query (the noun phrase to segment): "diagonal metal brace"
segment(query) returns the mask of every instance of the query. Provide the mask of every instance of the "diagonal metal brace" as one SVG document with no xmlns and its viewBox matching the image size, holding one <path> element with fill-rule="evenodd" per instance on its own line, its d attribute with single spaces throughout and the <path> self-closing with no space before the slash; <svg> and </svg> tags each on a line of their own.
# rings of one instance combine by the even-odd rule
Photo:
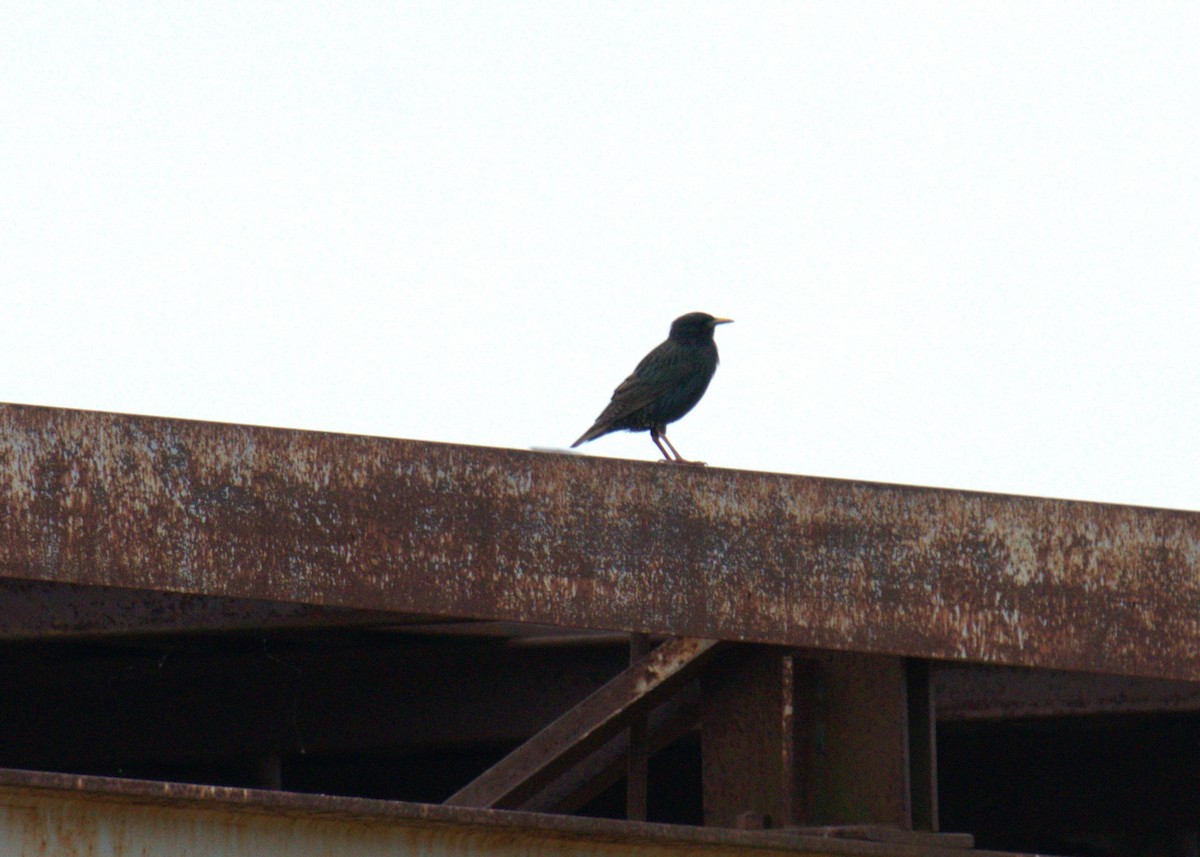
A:
<svg viewBox="0 0 1200 857">
<path fill-rule="evenodd" d="M 662 644 L 551 723 L 445 801 L 447 805 L 483 808 L 512 808 L 518 806 L 624 728 L 636 717 L 665 699 L 671 692 L 696 675 L 698 668 L 720 645 L 718 641 L 693 638 L 675 638 Z"/>
<path fill-rule="evenodd" d="M 630 769 L 645 771 L 648 757 L 673 743 L 698 725 L 700 716 L 700 681 L 694 679 L 678 688 L 646 715 L 643 746 L 638 749 L 633 725 L 617 734 L 516 808 L 528 812 L 575 814 L 591 800 L 619 781 L 624 776 L 627 782 L 627 794 L 632 791 L 628 782 L 638 776 Z M 646 794 L 645 790 L 627 800 L 626 820 L 646 820 Z"/>
</svg>

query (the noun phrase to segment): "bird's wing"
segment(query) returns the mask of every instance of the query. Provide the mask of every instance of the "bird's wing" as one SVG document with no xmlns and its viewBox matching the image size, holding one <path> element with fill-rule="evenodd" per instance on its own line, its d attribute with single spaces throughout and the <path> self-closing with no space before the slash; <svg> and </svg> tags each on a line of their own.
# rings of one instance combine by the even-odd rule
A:
<svg viewBox="0 0 1200 857">
<path fill-rule="evenodd" d="M 605 415 L 608 419 L 613 420 L 626 416 L 652 403 L 672 388 L 673 382 L 659 378 L 651 378 L 640 377 L 635 374 L 628 377 L 614 391 L 611 402 L 605 410 Z"/>
<path fill-rule="evenodd" d="M 691 349 L 683 348 L 668 340 L 646 355 L 631 374 L 616 388 L 609 403 L 590 429 L 571 446 L 574 447 L 614 430 L 615 425 L 682 386 L 694 381 L 697 375 L 705 373 L 705 365 Z"/>
<path fill-rule="evenodd" d="M 671 390 L 684 383 L 697 372 L 698 367 L 687 351 L 673 347 L 674 343 L 667 342 L 660 346 L 646 356 L 629 376 L 614 390 L 612 400 L 600 419 L 611 422 L 629 415 L 655 401 Z"/>
</svg>

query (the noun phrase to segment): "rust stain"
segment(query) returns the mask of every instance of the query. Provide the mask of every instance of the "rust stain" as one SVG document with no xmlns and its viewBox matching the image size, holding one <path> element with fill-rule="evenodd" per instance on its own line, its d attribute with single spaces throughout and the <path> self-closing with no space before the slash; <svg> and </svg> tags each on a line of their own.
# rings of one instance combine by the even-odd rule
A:
<svg viewBox="0 0 1200 857">
<path fill-rule="evenodd" d="M 1200 680 L 1200 514 L 1196 513 L 588 458 L 517 451 L 0 404 L 0 577 L 447 616 L 471 617 L 997 663 Z"/>
<path fill-rule="evenodd" d="M 633 694 L 643 695 L 682 669 L 691 665 L 696 658 L 714 647 L 715 642 L 710 640 L 690 639 L 677 639 L 670 647 L 662 646 L 651 652 L 644 660 L 633 667 Z M 665 652 L 666 648 L 670 650 L 669 654 Z"/>
</svg>

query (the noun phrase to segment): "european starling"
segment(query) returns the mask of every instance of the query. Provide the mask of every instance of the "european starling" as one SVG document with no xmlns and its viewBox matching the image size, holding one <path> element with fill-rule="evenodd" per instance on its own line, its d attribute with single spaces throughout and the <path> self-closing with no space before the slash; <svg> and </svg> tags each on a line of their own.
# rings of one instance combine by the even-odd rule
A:
<svg viewBox="0 0 1200 857">
<path fill-rule="evenodd" d="M 666 426 L 687 414 L 703 396 L 717 368 L 718 352 L 713 337 L 715 326 L 733 321 L 694 311 L 680 317 L 672 323 L 668 338 L 643 358 L 632 374 L 617 387 L 610 402 L 589 430 L 572 444 L 572 448 L 611 432 L 621 430 L 648 432 L 668 462 L 687 463 L 666 437 Z M 668 454 L 664 441 L 674 455 Z"/>
</svg>

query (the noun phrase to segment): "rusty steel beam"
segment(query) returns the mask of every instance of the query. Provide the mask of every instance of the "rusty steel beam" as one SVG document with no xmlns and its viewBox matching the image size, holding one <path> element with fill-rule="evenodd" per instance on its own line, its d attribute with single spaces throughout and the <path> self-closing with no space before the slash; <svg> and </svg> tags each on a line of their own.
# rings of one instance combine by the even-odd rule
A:
<svg viewBox="0 0 1200 857">
<path fill-rule="evenodd" d="M 0 578 L 0 640 L 123 636 L 185 632 L 214 632 L 346 627 L 389 627 L 428 620 L 390 613 L 317 606 L 299 603 L 280 603 L 229 599 L 169 592 L 96 587 Z"/>
<path fill-rule="evenodd" d="M 793 754 L 800 767 L 799 807 L 796 813 L 802 825 L 879 825 L 911 830 L 913 821 L 911 797 L 907 681 L 905 662 L 899 658 L 850 652 L 814 651 L 796 653 L 794 662 L 795 702 L 793 729 L 795 733 Z"/>
<path fill-rule="evenodd" d="M 798 828 L 778 834 L 780 841 L 786 841 L 789 835 L 807 836 L 818 835 L 871 842 L 902 844 L 918 850 L 917 854 L 924 854 L 926 848 L 967 849 L 974 849 L 974 838 L 972 834 L 956 833 L 940 833 L 920 831 L 907 831 L 885 826 L 863 825 L 849 825 L 845 826 Z M 971 855 L 977 855 L 981 852 L 972 851 Z"/>
<path fill-rule="evenodd" d="M 741 827 L 751 823 L 767 828 L 794 826 L 799 820 L 802 753 L 798 753 L 794 716 L 799 707 L 793 650 L 764 646 L 741 646 L 727 650 L 724 656 L 708 669 L 700 681 L 703 693 L 701 728 L 703 807 L 706 826 Z"/>
<path fill-rule="evenodd" d="M 960 721 L 1041 717 L 1200 712 L 1200 683 L 1072 672 L 972 665 L 942 664 L 932 670 L 932 684 L 936 700 L 937 718 L 941 721 Z"/>
<path fill-rule="evenodd" d="M 0 404 L 0 577 L 447 616 L 468 617 L 1158 677 L 1200 680 L 1200 514 L 1194 513 L 484 448 Z"/>
<path fill-rule="evenodd" d="M 906 689 L 907 715 L 909 734 L 908 738 L 912 826 L 915 831 L 939 832 L 939 807 L 937 773 L 936 699 L 931 679 L 932 668 L 929 662 L 921 659 L 909 659 L 906 664 Z"/>
<path fill-rule="evenodd" d="M 557 778 L 573 764 L 601 746 L 651 707 L 665 701 L 668 695 L 687 682 L 720 645 L 717 641 L 678 637 L 665 642 L 576 705 L 446 800 L 445 805 L 487 808 L 505 808 L 518 806 Z"/>
<path fill-rule="evenodd" d="M 626 816 L 627 820 L 645 821 L 647 817 L 649 745 L 647 731 L 647 722 L 645 714 L 634 718 L 630 724 L 627 735 L 626 796 Z M 649 653 L 651 646 L 649 635 L 633 634 L 630 638 L 630 665 L 634 665 Z"/>
<path fill-rule="evenodd" d="M 883 825 L 911 831 L 915 822 L 929 830 L 932 823 L 927 806 L 916 816 L 910 790 L 910 745 L 919 745 L 909 727 L 913 712 L 908 695 L 910 684 L 921 685 L 919 671 L 910 674 L 902 658 L 837 652 L 816 652 L 764 646 L 730 646 L 702 675 L 701 731 L 704 824 L 719 827 L 822 825 Z M 935 785 L 929 782 L 929 800 L 936 805 Z"/>
<path fill-rule="evenodd" d="M 523 857 L 530 855 L 589 855 L 593 857 L 733 857 L 754 855 L 900 857 L 963 857 L 962 843 L 952 838 L 928 839 L 919 844 L 876 830 L 817 832 L 730 830 L 527 813 L 514 813 L 367 799 L 8 770 L 0 769 L 0 853 L 35 857 L 61 857 L 66 854 L 217 854 L 233 857 L 286 854 L 296 857 L 352 853 L 358 857 L 406 857 L 412 855 Z M 971 851 L 972 857 L 1006 857 L 996 851 Z"/>
<path fill-rule="evenodd" d="M 556 780 L 520 805 L 521 811 L 575 813 L 626 775 L 632 746 L 630 729 L 618 734 L 582 761 L 574 765 Z M 667 747 L 696 727 L 699 716 L 700 681 L 694 680 L 649 714 L 645 726 L 645 749 L 647 757 Z M 641 817 L 629 817 L 629 803 L 627 799 L 627 820 L 646 821 L 645 802 L 637 807 Z M 642 799 L 649 796 L 648 786 Z"/>
</svg>

